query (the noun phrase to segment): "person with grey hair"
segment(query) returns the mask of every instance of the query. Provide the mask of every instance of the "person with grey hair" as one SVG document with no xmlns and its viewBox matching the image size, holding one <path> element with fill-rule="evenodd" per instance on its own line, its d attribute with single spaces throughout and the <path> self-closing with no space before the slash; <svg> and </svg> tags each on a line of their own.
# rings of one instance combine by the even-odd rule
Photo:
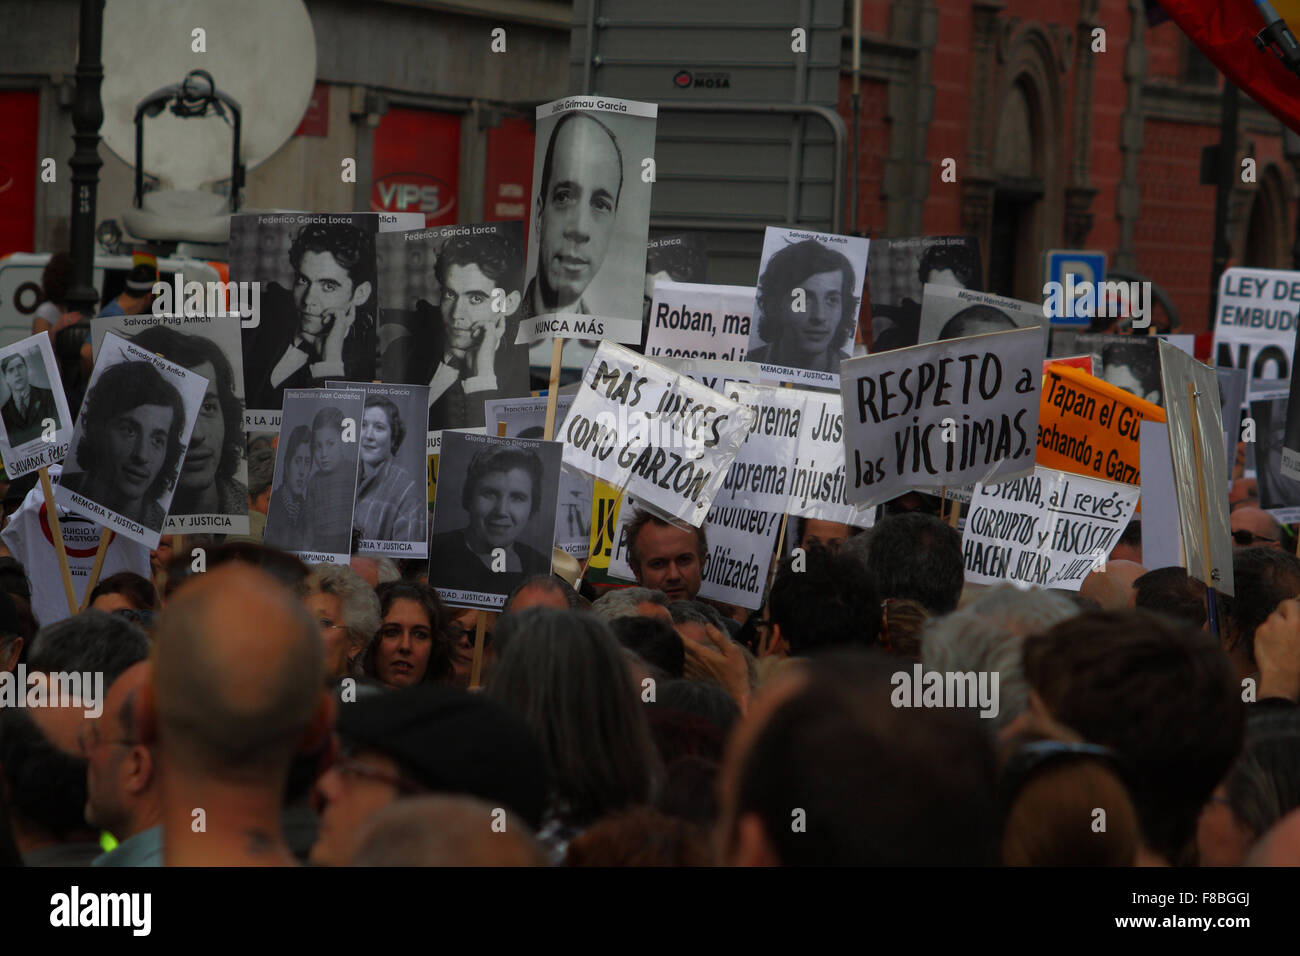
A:
<svg viewBox="0 0 1300 956">
<path fill-rule="evenodd" d="M 436 866 L 544 866 L 548 863 L 544 849 L 533 837 L 526 824 L 511 813 L 506 813 L 499 829 L 496 822 L 499 811 L 483 801 L 469 796 L 434 794 L 397 800 L 377 812 L 365 823 L 358 837 L 358 846 L 349 863 L 353 866 L 423 867 Z"/>
<path fill-rule="evenodd" d="M 326 680 L 362 676 L 360 668 L 365 650 L 380 628 L 381 612 L 378 598 L 363 578 L 349 567 L 343 565 L 319 564 L 314 566 L 314 582 L 305 602 L 308 612 L 315 616 L 325 648 Z"/>
<path fill-rule="evenodd" d="M 104 686 L 108 687 L 126 669 L 150 655 L 150 641 L 144 630 L 122 617 L 96 610 L 88 610 L 77 615 L 46 626 L 39 631 L 33 641 L 26 664 L 29 672 L 55 673 L 88 672 L 103 674 Z"/>
<path fill-rule="evenodd" d="M 989 589 L 962 609 L 929 622 L 922 635 L 921 654 L 923 670 L 945 672 L 991 672 L 999 674 L 998 710 L 993 727 L 1000 729 L 1028 708 L 1029 687 L 1023 669 L 1021 652 L 1025 637 L 1045 631 L 1057 623 L 1080 613 L 1075 604 L 1064 594 L 1040 590 L 1023 590 L 1011 584 L 1002 584 Z"/>
<path fill-rule="evenodd" d="M 547 606 L 562 610 L 583 611 L 583 599 L 567 582 L 555 574 L 531 575 L 514 588 L 507 598 L 502 615 L 520 612 L 534 606 Z"/>
<path fill-rule="evenodd" d="M 609 591 L 592 603 L 591 610 L 600 620 L 607 624 L 620 617 L 635 616 L 648 616 L 661 618 L 669 623 L 673 623 L 667 596 L 662 591 L 641 587 L 628 587 Z"/>
<path fill-rule="evenodd" d="M 720 612 L 704 602 L 696 600 L 679 600 L 669 602 L 668 607 L 674 625 L 683 636 L 705 644 L 707 640 L 704 635 L 704 628 L 711 625 L 724 634 L 730 636 L 730 630 Z"/>
</svg>

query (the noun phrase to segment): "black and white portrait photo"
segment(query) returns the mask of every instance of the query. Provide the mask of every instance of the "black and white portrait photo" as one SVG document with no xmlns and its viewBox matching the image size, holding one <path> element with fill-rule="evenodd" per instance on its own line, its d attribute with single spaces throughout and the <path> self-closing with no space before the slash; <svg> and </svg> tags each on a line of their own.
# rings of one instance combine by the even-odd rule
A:
<svg viewBox="0 0 1300 956">
<path fill-rule="evenodd" d="M 528 346 L 516 344 L 523 294 L 524 255 L 521 222 L 507 222 L 382 234 L 377 238 L 381 316 L 379 328 L 381 378 L 386 382 L 428 387 L 429 430 L 483 426 L 483 401 L 528 393 Z"/>
<path fill-rule="evenodd" d="M 233 316 L 163 317 L 147 314 L 96 319 L 92 333 L 97 351 L 108 331 L 120 335 L 139 347 L 191 370 L 209 382 L 190 439 L 164 530 L 182 533 L 205 531 L 223 534 L 247 534 L 249 529 L 249 505 L 243 394 L 244 388 L 239 319 Z"/>
<path fill-rule="evenodd" d="M 0 453 L 10 480 L 61 460 L 67 451 L 72 432 L 72 423 L 49 336 L 43 332 L 0 349 L 0 422 L 3 426 L 3 434 L 0 438 Z"/>
<path fill-rule="evenodd" d="M 353 520 L 355 553 L 387 555 L 398 558 L 424 558 L 427 554 L 428 517 L 425 440 L 428 412 L 427 390 L 426 386 L 330 382 L 331 387 L 358 389 L 365 393 L 364 406 L 357 433 L 360 450 Z"/>
<path fill-rule="evenodd" d="M 185 451 L 209 384 L 202 376 L 110 333 L 104 339 L 88 386 L 56 494 L 58 504 L 91 517 L 131 539 L 152 548 L 157 546 L 177 484 Z"/>
<path fill-rule="evenodd" d="M 347 563 L 352 550 L 354 509 L 364 392 L 353 389 L 318 388 L 286 391 L 284 399 L 282 420 L 266 526 L 263 539 L 267 545 L 298 554 L 310 563 Z"/>
<path fill-rule="evenodd" d="M 522 316 L 526 320 L 568 316 L 568 320 L 548 329 L 543 322 L 524 321 L 520 341 L 533 342 L 548 335 L 639 343 L 641 338 L 651 187 L 645 164 L 653 161 L 657 105 L 605 98 L 573 97 L 538 107 L 533 179 L 535 196 L 530 212 L 528 269 Z"/>
<path fill-rule="evenodd" d="M 378 218 L 369 214 L 317 215 L 293 214 L 232 216 L 230 240 L 230 274 L 232 281 L 260 282 L 260 317 L 256 328 L 243 328 L 244 369 L 251 431 L 281 409 L 285 390 L 322 386 L 327 379 L 374 381 L 377 357 L 376 316 L 377 309 L 375 239 Z"/>
<path fill-rule="evenodd" d="M 1163 407 L 1161 371 L 1158 349 L 1158 338 L 1145 336 L 1082 333 L 1075 337 L 1074 348 L 1081 354 L 1092 355 L 1093 374 L 1113 385 L 1158 406 Z"/>
<path fill-rule="evenodd" d="M 1041 305 L 951 286 L 930 284 L 923 288 L 922 310 L 917 344 L 1030 327 L 1041 328 L 1046 348 L 1047 325 Z"/>
<path fill-rule="evenodd" d="M 929 285 L 976 291 L 983 289 L 979 244 L 975 237 L 961 236 L 872 239 L 868 261 L 868 281 L 872 335 L 872 353 L 914 345 L 941 337 L 936 335 L 927 340 L 920 336 L 924 287 Z"/>
<path fill-rule="evenodd" d="M 1270 512 L 1279 521 L 1289 523 L 1300 519 L 1300 481 L 1284 473 L 1281 464 L 1286 434 L 1286 415 L 1288 400 L 1285 396 L 1272 399 L 1250 401 L 1250 413 L 1256 424 L 1255 456 L 1256 476 L 1260 508 Z"/>
<path fill-rule="evenodd" d="M 642 321 L 647 325 L 654 296 L 655 285 L 658 281 L 685 282 L 700 284 L 706 282 L 707 268 L 707 251 L 703 235 L 696 233 L 682 233 L 657 236 L 648 240 L 646 252 L 646 269 L 643 299 Z"/>
<path fill-rule="evenodd" d="M 868 248 L 868 239 L 768 227 L 766 232 L 757 285 L 754 318 L 746 360 L 764 365 L 764 380 L 837 387 L 840 361 L 852 355 L 858 312 L 865 277 Z"/>
<path fill-rule="evenodd" d="M 562 448 L 560 443 L 444 431 L 438 469 L 439 477 L 430 550 L 429 583 L 452 605 L 500 609 L 511 590 L 529 576 L 550 573 Z"/>
</svg>

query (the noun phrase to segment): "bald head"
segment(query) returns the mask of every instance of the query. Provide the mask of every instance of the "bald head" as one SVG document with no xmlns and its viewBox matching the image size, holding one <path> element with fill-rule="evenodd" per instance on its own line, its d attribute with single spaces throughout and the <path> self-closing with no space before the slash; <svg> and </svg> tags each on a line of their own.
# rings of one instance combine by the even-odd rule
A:
<svg viewBox="0 0 1300 956">
<path fill-rule="evenodd" d="M 154 692 L 159 734 L 167 760 L 196 772 L 263 778 L 268 770 L 284 770 L 322 704 L 323 645 L 316 625 L 293 595 L 267 573 L 234 562 L 193 578 L 175 592 L 157 623 Z"/>
<path fill-rule="evenodd" d="M 1239 532 L 1248 532 L 1254 536 L 1253 540 L 1243 543 L 1234 540 L 1234 548 L 1257 547 L 1281 548 L 1281 528 L 1278 522 L 1267 512 L 1257 507 L 1243 506 L 1232 511 L 1230 515 L 1230 530 L 1235 535 Z"/>
<path fill-rule="evenodd" d="M 1094 570 L 1085 579 L 1079 593 L 1083 597 L 1096 601 L 1102 609 L 1115 610 L 1127 608 L 1134 605 L 1135 594 L 1133 583 L 1148 570 L 1136 562 L 1122 560 L 1108 561 L 1103 570 Z"/>
<path fill-rule="evenodd" d="M 351 862 L 359 866 L 544 866 L 546 862 L 542 849 L 530 835 L 526 825 L 518 819 L 475 799 L 456 796 L 429 796 L 396 801 L 373 816 L 361 835 L 358 849 Z"/>
</svg>

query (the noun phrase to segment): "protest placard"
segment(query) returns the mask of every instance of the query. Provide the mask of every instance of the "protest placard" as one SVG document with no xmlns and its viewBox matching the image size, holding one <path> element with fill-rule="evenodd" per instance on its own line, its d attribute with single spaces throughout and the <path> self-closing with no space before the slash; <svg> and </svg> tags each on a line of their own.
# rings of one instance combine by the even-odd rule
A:
<svg viewBox="0 0 1300 956">
<path fill-rule="evenodd" d="M 847 477 L 846 502 L 863 506 L 878 504 L 913 489 L 931 489 L 1010 479 L 1032 470 L 1045 345 L 1041 331 L 1031 328 L 942 341 L 855 358 L 844 363 L 841 387 L 844 415 L 844 450 Z"/>
<path fill-rule="evenodd" d="M 756 384 L 762 380 L 762 370 L 756 363 L 703 359 L 682 358 L 678 359 L 663 357 L 658 360 L 667 367 L 674 370 L 715 391 L 722 391 L 726 382 L 742 382 Z"/>
<path fill-rule="evenodd" d="M 743 507 L 714 504 L 702 528 L 706 552 L 701 568 L 701 586 L 698 597 L 755 609 L 761 606 L 781 519 L 780 515 Z M 637 580 L 630 564 L 627 530 L 641 506 L 634 497 L 626 495 L 617 515 L 614 547 L 609 562 L 609 573 L 612 578 L 631 581 Z"/>
<path fill-rule="evenodd" d="M 593 483 L 593 498 L 591 515 L 588 570 L 608 571 L 616 544 L 622 494 L 620 489 L 596 478 Z"/>
<path fill-rule="evenodd" d="M 1260 508 L 1268 512 L 1280 523 L 1292 523 L 1300 521 L 1300 481 L 1288 475 L 1282 465 L 1285 440 L 1286 410 L 1289 398 L 1286 387 L 1268 389 L 1262 382 L 1251 382 L 1249 410 L 1255 425 L 1255 441 L 1253 445 L 1254 460 Z"/>
<path fill-rule="evenodd" d="M 1300 308 L 1300 272 L 1234 267 L 1226 270 L 1220 280 L 1213 332 L 1214 365 L 1245 369 L 1249 379 L 1290 377 L 1297 331 L 1296 313 Z"/>
<path fill-rule="evenodd" d="M 846 498 L 845 460 L 843 450 L 843 416 L 840 397 L 834 393 L 731 382 L 725 385 L 724 394 L 752 410 L 755 422 L 727 475 L 714 503 L 766 512 L 826 520 L 867 527 L 872 523 L 872 512 L 850 505 Z"/>
<path fill-rule="evenodd" d="M 152 549 L 158 545 L 192 431 L 209 385 L 208 379 L 110 333 L 103 340 L 71 440 L 71 449 L 54 496 L 60 505 L 97 520 L 100 524 Z"/>
<path fill-rule="evenodd" d="M 1092 372 L 1095 376 L 1156 406 L 1163 405 L 1158 339 L 1151 336 L 1082 333 L 1075 338 L 1075 347 L 1090 354 L 1092 358 Z"/>
<path fill-rule="evenodd" d="M 1224 428 L 1225 458 L 1230 486 L 1236 457 L 1247 386 L 1246 374 L 1243 370 L 1223 367 L 1215 367 L 1221 403 L 1221 412 Z"/>
<path fill-rule="evenodd" d="M 60 580 L 61 570 L 53 529 L 60 529 L 74 591 L 73 608 L 84 604 L 102 530 L 99 524 L 82 515 L 66 512 L 53 517 L 41 487 L 37 486 L 29 491 L 0 534 L 0 539 L 24 568 L 31 588 L 31 611 L 43 627 L 69 617 L 71 612 Z M 150 548 L 123 535 L 115 535 L 107 546 L 100 574 L 101 579 L 128 570 L 145 578 L 150 578 Z M 57 480 L 62 466 L 49 465 L 50 474 Z"/>
<path fill-rule="evenodd" d="M 424 477 L 427 460 L 423 438 L 427 431 L 428 389 L 424 385 L 330 382 L 327 387 L 362 391 L 365 403 L 357 428 L 359 456 L 353 519 L 355 554 L 388 555 L 395 558 L 427 558 L 428 512 Z"/>
<path fill-rule="evenodd" d="M 660 280 L 656 284 L 648 321 L 648 331 L 645 354 L 654 356 L 735 361 L 744 359 L 749 343 L 755 295 L 754 287 L 686 283 Z"/>
<path fill-rule="evenodd" d="M 1044 374 L 1050 365 L 1057 364 L 1077 368 L 1090 374 L 1092 373 L 1092 360 L 1090 355 L 1081 355 L 1077 356 L 1069 356 L 1057 358 L 1048 358 L 1044 360 L 1043 368 Z"/>
<path fill-rule="evenodd" d="M 981 290 L 983 286 L 979 240 L 972 236 L 930 236 L 924 237 L 871 239 L 868 261 L 873 353 L 918 344 L 924 285 L 929 284 L 952 286 L 957 289 Z"/>
<path fill-rule="evenodd" d="M 918 342 L 923 343 L 970 336 L 984 333 L 1032 327 L 1040 329 L 1046 355 L 1048 321 L 1042 305 L 971 290 L 928 283 L 924 289 Z"/>
<path fill-rule="evenodd" d="M 1007 581 L 1022 586 L 1036 586 L 1078 591 L 1089 572 L 1103 565 L 1131 517 L 1139 497 L 1139 488 L 1039 467 L 1030 475 L 998 484 L 975 485 L 961 542 L 967 582 L 991 584 Z"/>
<path fill-rule="evenodd" d="M 50 337 L 47 333 L 41 332 L 0 349 L 0 455 L 10 481 L 63 460 L 69 451 L 73 427 Z"/>
<path fill-rule="evenodd" d="M 1224 457 L 1222 409 L 1215 369 L 1197 361 L 1172 344 L 1160 340 L 1158 344 L 1166 417 L 1186 569 L 1189 575 L 1226 594 L 1233 594 L 1232 556 L 1233 544 L 1229 531 L 1227 465 Z"/>
<path fill-rule="evenodd" d="M 669 282 L 701 284 L 706 282 L 708 261 L 706 242 L 702 233 L 659 233 L 648 239 L 646 245 L 645 285 L 643 292 L 643 324 L 647 323 L 656 286 L 660 282 Z M 752 298 L 747 308 L 752 306 Z"/>
<path fill-rule="evenodd" d="M 567 466 L 561 469 L 554 541 L 554 546 L 579 559 L 586 557 L 589 552 L 591 538 L 592 480 L 588 475 Z M 486 426 L 490 434 L 499 434 L 498 425 L 505 425 L 504 437 L 542 438 L 547 399 L 543 397 L 491 399 L 485 403 Z M 573 402 L 573 395 L 557 396 L 556 430 L 561 429 L 565 417 Z"/>
<path fill-rule="evenodd" d="M 610 342 L 603 342 L 585 371 L 581 386 L 558 437 L 564 440 L 564 462 L 637 495 L 666 514 L 698 527 L 703 520 L 753 422 L 751 410 L 659 363 Z"/>
<path fill-rule="evenodd" d="M 522 226 L 518 221 L 450 226 L 379 235 L 376 241 L 379 305 L 380 377 L 386 382 L 428 386 L 429 390 L 429 430 L 484 426 L 483 401 L 528 393 L 528 348 L 516 343 L 522 305 L 524 257 Z"/>
<path fill-rule="evenodd" d="M 264 538 L 267 545 L 298 554 L 307 563 L 347 564 L 350 559 L 357 474 L 365 393 L 358 389 L 316 388 L 287 390 L 284 395 L 282 423 Z"/>
<path fill-rule="evenodd" d="M 1169 425 L 1158 421 L 1143 421 L 1140 425 L 1140 454 L 1141 470 L 1144 480 L 1140 488 L 1142 564 L 1149 569 L 1186 565 L 1183 548 L 1177 495 L 1168 492 L 1176 484 L 1169 444 Z"/>
<path fill-rule="evenodd" d="M 155 315 L 147 312 L 139 315 L 116 315 L 97 318 L 91 326 L 94 353 L 98 356 L 105 335 L 111 331 L 139 347 L 194 371 L 208 380 L 208 389 L 193 430 L 164 527 L 165 533 L 190 533 L 249 534 L 243 360 L 239 317 L 207 313 Z"/>
<path fill-rule="evenodd" d="M 500 610 L 510 592 L 530 576 L 550 574 L 562 447 L 555 442 L 446 431 L 439 461 L 440 492 L 436 500 L 430 552 L 429 582 L 448 605 Z"/>
<path fill-rule="evenodd" d="M 642 334 L 643 296 L 645 291 L 651 190 L 653 168 L 657 104 L 602 97 L 573 96 L 538 106 L 533 176 L 536 198 L 530 205 L 528 269 L 518 342 L 531 343 L 545 337 L 601 339 L 640 345 Z"/>
<path fill-rule="evenodd" d="M 377 313 L 375 238 L 380 226 L 378 215 L 365 213 L 317 214 L 249 214 L 231 216 L 229 247 L 230 277 L 240 288 L 257 283 L 258 316 L 241 324 L 246 394 L 245 429 L 252 431 L 278 429 L 285 390 L 321 387 L 327 379 L 369 382 L 377 379 Z"/>
<path fill-rule="evenodd" d="M 769 226 L 766 230 L 755 295 L 754 316 L 746 360 L 762 365 L 765 380 L 835 389 L 839 382 L 840 363 L 853 354 L 858 311 L 865 279 L 869 243 L 868 239 Z"/>
<path fill-rule="evenodd" d="M 1162 409 L 1096 377 L 1071 367 L 1051 365 L 1045 372 L 1038 429 L 1036 462 L 1041 465 L 1077 474 L 1139 485 L 1140 467 L 1140 423 L 1144 420 L 1165 421 Z"/>
<path fill-rule="evenodd" d="M 1286 411 L 1286 425 L 1280 465 L 1283 474 L 1288 478 L 1300 480 L 1300 371 L 1293 362 L 1291 373 L 1288 401 Z M 1297 337 L 1300 337 L 1300 323 L 1297 323 Z"/>
</svg>

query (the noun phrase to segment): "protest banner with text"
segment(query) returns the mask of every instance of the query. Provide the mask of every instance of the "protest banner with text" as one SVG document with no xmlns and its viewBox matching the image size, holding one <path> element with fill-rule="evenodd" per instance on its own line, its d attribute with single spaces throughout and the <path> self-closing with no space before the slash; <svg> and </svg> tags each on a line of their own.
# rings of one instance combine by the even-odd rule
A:
<svg viewBox="0 0 1300 956">
<path fill-rule="evenodd" d="M 1009 581 L 1020 586 L 1036 586 L 1078 591 L 1089 572 L 1103 565 L 1131 517 L 1140 495 L 1137 487 L 1039 467 L 1032 474 L 1000 484 L 976 484 L 973 494 L 962 539 L 966 581 L 984 585 Z"/>
<path fill-rule="evenodd" d="M 1297 328 L 1296 316 L 1300 309 L 1300 272 L 1247 268 L 1229 268 L 1223 274 L 1220 281 L 1213 333 L 1214 365 L 1244 369 L 1249 379 L 1268 378 L 1290 378 Z"/>
<path fill-rule="evenodd" d="M 755 287 L 688 283 L 660 280 L 655 284 L 654 297 L 648 319 L 647 355 L 669 357 L 737 361 L 743 359 L 748 349 L 755 296 Z"/>
<path fill-rule="evenodd" d="M 879 504 L 912 489 L 932 489 L 1015 478 L 1033 468 L 1045 343 L 1041 329 L 1029 328 L 947 340 L 855 358 L 843 363 L 841 375 L 848 502 L 865 506 Z"/>
<path fill-rule="evenodd" d="M 1039 418 L 1036 461 L 1040 465 L 1082 475 L 1133 484 L 1140 483 L 1140 425 L 1143 420 L 1164 422 L 1164 410 L 1126 391 L 1075 368 L 1053 365 L 1044 372 L 1041 410 Z"/>
<path fill-rule="evenodd" d="M 636 494 L 664 513 L 698 527 L 704 521 L 710 505 L 752 425 L 752 412 L 742 405 L 646 357 L 609 342 L 603 342 L 585 371 L 582 384 L 558 437 L 564 441 L 564 463 Z"/>
</svg>

